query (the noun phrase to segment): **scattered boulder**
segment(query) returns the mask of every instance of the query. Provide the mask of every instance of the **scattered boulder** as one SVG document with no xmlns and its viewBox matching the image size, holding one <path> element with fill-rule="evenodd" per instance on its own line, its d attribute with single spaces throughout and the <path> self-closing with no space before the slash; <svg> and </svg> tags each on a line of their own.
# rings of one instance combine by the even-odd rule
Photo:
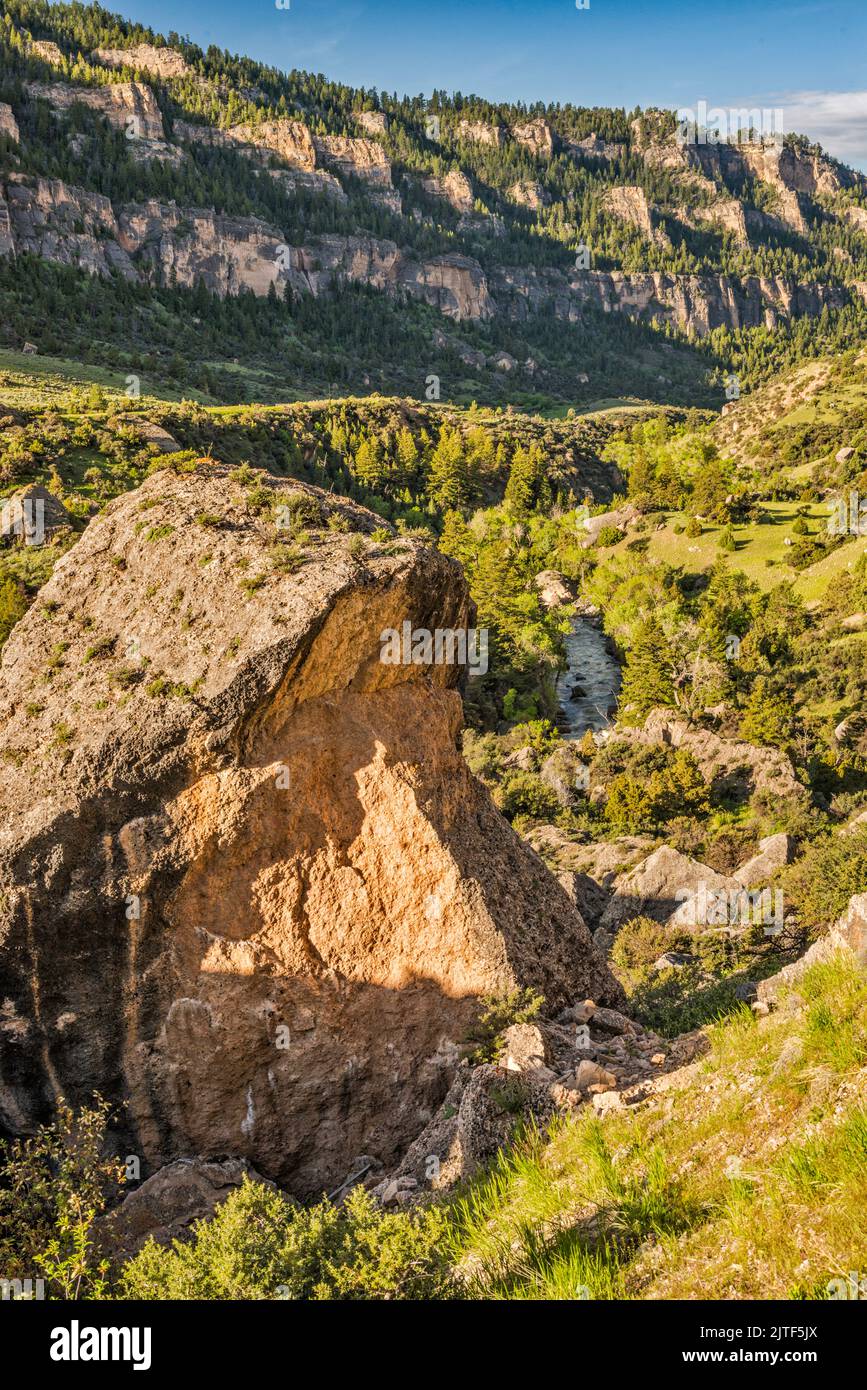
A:
<svg viewBox="0 0 867 1390">
<path fill-rule="evenodd" d="M 511 1025 L 505 1032 L 502 1064 L 507 1071 L 521 1072 L 531 1071 L 546 1066 L 546 1052 L 545 1041 L 541 1030 L 537 1025 L 529 1023 Z"/>
<path fill-rule="evenodd" d="M 212 1217 L 217 1207 L 245 1178 L 274 1187 L 243 1159 L 211 1160 L 195 1157 L 179 1159 L 161 1168 L 128 1193 L 117 1208 L 100 1219 L 98 1230 L 99 1243 L 120 1259 L 131 1258 L 151 1236 L 158 1244 L 169 1245 L 173 1240 L 185 1237 L 193 1221 Z"/>
<path fill-rule="evenodd" d="M 534 584 L 544 607 L 548 610 L 566 605 L 573 601 L 573 595 L 567 582 L 562 574 L 553 570 L 546 570 L 537 574 L 534 579 Z"/>
<path fill-rule="evenodd" d="M 794 840 L 786 834 L 781 832 L 762 839 L 759 843 L 759 852 L 735 870 L 732 876 L 746 888 L 756 888 L 768 883 L 772 876 L 791 861 L 794 851 Z"/>
<path fill-rule="evenodd" d="M 0 509 L 0 537 L 7 540 L 14 540 L 27 545 L 38 545 L 72 529 L 72 518 L 58 498 L 40 484 L 31 484 L 17 490 L 4 500 Z"/>
<path fill-rule="evenodd" d="M 741 891 L 741 885 L 669 846 L 663 844 L 635 868 L 615 880 L 611 898 L 600 920 L 601 927 L 615 930 L 625 922 L 637 916 L 645 916 L 664 925 L 673 927 L 702 926 L 701 913 L 696 911 L 696 900 L 701 893 Z"/>
<path fill-rule="evenodd" d="M 582 1060 L 576 1068 L 571 1082 L 576 1090 L 584 1092 L 589 1090 L 591 1086 L 597 1086 L 607 1090 L 613 1089 L 617 1083 L 617 1076 L 590 1060 Z"/>
<path fill-rule="evenodd" d="M 695 957 L 688 953 L 682 952 L 666 951 L 652 963 L 652 970 L 656 972 L 667 969 L 681 969 L 693 963 Z"/>
</svg>

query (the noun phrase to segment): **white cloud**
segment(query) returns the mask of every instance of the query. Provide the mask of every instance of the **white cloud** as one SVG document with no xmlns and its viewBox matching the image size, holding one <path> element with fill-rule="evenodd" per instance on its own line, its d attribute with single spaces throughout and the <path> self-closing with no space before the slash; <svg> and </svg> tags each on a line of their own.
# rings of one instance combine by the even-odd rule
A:
<svg viewBox="0 0 867 1390">
<path fill-rule="evenodd" d="M 725 104 L 733 108 L 762 106 L 783 109 L 785 131 L 803 134 L 822 145 L 827 152 L 843 162 L 867 171 L 867 90 L 847 92 L 801 91 L 783 93 Z"/>
</svg>

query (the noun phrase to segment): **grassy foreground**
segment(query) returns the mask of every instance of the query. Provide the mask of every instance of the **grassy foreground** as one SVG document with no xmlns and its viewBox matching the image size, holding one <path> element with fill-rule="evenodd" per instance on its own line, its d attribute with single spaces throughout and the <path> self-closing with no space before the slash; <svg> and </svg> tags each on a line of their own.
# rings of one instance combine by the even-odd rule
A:
<svg viewBox="0 0 867 1390">
<path fill-rule="evenodd" d="M 471 1296 L 501 1299 L 826 1299 L 830 1282 L 864 1266 L 863 1214 L 867 1191 L 867 978 L 852 964 L 840 957 L 812 967 L 771 1017 L 757 1020 L 747 1007 L 709 1030 L 710 1050 L 699 1062 L 656 1082 L 648 1101 L 599 1118 L 588 1109 L 547 1136 L 529 1135 L 458 1201 L 452 1227 L 456 1255 Z"/>
</svg>

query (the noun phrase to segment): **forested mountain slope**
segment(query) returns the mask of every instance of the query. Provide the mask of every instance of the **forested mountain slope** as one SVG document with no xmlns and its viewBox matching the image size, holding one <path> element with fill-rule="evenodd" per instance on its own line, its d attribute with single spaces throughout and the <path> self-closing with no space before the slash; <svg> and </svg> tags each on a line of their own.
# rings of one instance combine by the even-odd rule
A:
<svg viewBox="0 0 867 1390">
<path fill-rule="evenodd" d="M 593 401 L 615 393 L 709 405 L 723 401 L 722 376 L 735 369 L 745 386 L 772 365 L 856 339 L 867 323 L 867 181 L 804 140 L 681 143 L 672 113 L 554 106 L 498 106 L 460 94 L 410 98 L 351 89 L 301 71 L 288 74 L 128 23 L 99 8 L 12 0 L 0 31 L 0 286 L 8 303 L 6 344 L 92 359 L 199 388 L 223 400 L 388 387 L 427 398 Z"/>
</svg>

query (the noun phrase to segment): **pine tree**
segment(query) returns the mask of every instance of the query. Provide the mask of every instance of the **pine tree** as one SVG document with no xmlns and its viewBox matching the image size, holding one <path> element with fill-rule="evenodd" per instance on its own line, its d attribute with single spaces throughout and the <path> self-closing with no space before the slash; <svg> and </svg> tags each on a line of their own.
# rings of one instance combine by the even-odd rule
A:
<svg viewBox="0 0 867 1390">
<path fill-rule="evenodd" d="M 755 680 L 740 726 L 740 736 L 750 743 L 785 748 L 794 736 L 797 720 L 792 708 L 791 698 L 783 692 L 775 690 L 769 678 L 761 675 Z"/>
<path fill-rule="evenodd" d="M 442 509 L 459 508 L 466 503 L 468 494 L 466 461 L 461 433 L 458 429 L 450 430 L 444 426 L 430 462 L 428 490 L 431 500 Z"/>
<path fill-rule="evenodd" d="M 628 650 L 623 675 L 620 704 L 628 717 L 640 721 L 655 706 L 674 707 L 675 699 L 672 672 L 674 659 L 672 649 L 657 619 L 651 615 L 640 624 Z"/>
</svg>

